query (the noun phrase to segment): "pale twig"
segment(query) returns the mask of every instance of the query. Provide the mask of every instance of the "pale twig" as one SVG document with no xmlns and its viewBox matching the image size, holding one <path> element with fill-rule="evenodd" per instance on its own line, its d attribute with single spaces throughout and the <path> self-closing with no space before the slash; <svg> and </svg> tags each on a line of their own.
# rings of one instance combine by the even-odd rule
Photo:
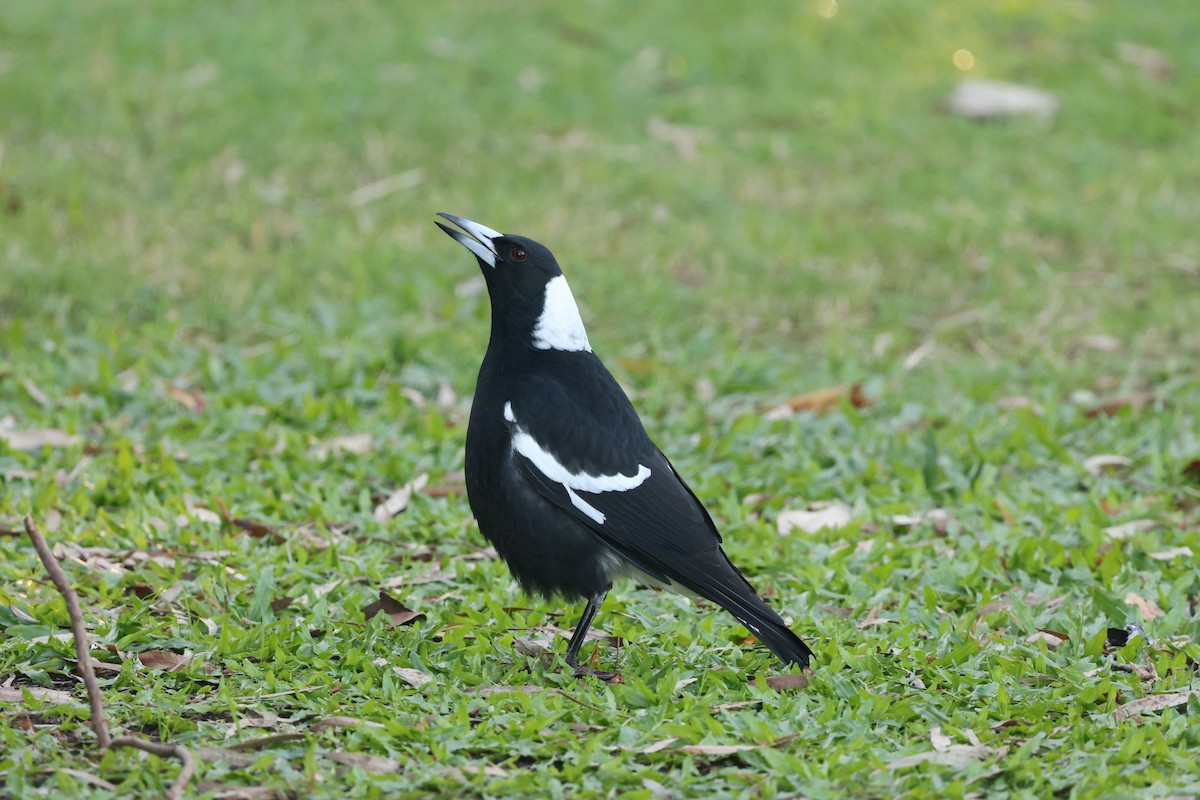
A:
<svg viewBox="0 0 1200 800">
<path fill-rule="evenodd" d="M 24 518 L 24 527 L 52 581 L 66 602 L 75 646 L 79 671 L 85 686 L 91 710 L 91 723 L 101 748 L 131 747 L 162 757 L 176 757 L 182 762 L 181 771 L 166 793 L 167 800 L 180 800 L 198 765 L 188 749 L 180 745 L 163 744 L 132 736 L 110 737 L 101 693 L 95 675 L 90 654 L 89 641 L 77 595 L 46 541 L 39 527 L 30 514 Z"/>
</svg>

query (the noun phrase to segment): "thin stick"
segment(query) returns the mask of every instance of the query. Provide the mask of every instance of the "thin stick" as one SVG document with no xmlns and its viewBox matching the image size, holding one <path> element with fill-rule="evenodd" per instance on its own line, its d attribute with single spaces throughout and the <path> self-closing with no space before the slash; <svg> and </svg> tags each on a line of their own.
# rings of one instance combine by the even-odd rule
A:
<svg viewBox="0 0 1200 800">
<path fill-rule="evenodd" d="M 85 685 L 91 710 L 91 724 L 102 749 L 107 749 L 111 742 L 101 694 L 95 675 L 90 654 L 89 641 L 77 595 L 51 551 L 40 529 L 30 514 L 24 518 L 25 529 L 52 581 L 66 602 L 72 630 L 79 671 Z"/>
<path fill-rule="evenodd" d="M 196 760 L 186 747 L 153 742 L 135 736 L 120 736 L 113 739 L 111 743 L 112 747 L 129 747 L 145 751 L 160 757 L 174 757 L 179 759 L 182 763 L 181 771 L 165 795 L 166 800 L 182 800 L 186 788 L 197 767 Z"/>
<path fill-rule="evenodd" d="M 76 651 L 79 671 L 85 685 L 91 710 L 91 722 L 101 748 L 131 747 L 162 757 L 180 758 L 182 769 L 164 796 L 169 800 L 181 800 L 197 766 L 196 761 L 188 749 L 180 745 L 163 744 L 132 736 L 110 737 L 101 693 L 95 675 L 90 654 L 89 641 L 77 595 L 51 551 L 39 527 L 30 514 L 24 518 L 24 527 L 52 581 L 66 602 Z"/>
</svg>

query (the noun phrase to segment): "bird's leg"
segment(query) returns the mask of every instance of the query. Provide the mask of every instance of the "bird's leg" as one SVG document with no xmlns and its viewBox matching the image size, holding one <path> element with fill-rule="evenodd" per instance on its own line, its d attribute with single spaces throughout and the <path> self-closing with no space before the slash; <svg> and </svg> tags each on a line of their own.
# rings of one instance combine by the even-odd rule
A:
<svg viewBox="0 0 1200 800">
<path fill-rule="evenodd" d="M 581 668 L 578 662 L 578 654 L 593 620 L 607 594 L 606 590 L 590 597 L 584 610 L 583 614 L 574 631 L 569 643 L 566 655 L 566 662 L 579 674 L 588 672 L 587 668 Z"/>
</svg>

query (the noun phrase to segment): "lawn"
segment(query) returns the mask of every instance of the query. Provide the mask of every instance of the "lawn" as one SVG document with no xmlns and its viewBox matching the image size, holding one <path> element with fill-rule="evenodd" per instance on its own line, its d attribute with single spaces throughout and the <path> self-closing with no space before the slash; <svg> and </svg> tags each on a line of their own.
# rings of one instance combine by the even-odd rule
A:
<svg viewBox="0 0 1200 800">
<path fill-rule="evenodd" d="M 192 748 L 202 762 L 190 793 L 212 797 L 1155 797 L 1200 795 L 1200 370 L 1200 21 L 1193 0 L 935 3 L 913 0 L 726 3 L 152 3 L 0 2 L 0 798 L 158 796 L 180 765 L 130 750 L 98 752 L 75 663 L 66 608 L 20 527 L 26 512 L 39 520 L 81 599 L 112 728 Z M 465 421 L 488 330 L 489 304 L 473 259 L 432 225 L 441 210 L 543 241 L 564 264 L 596 350 L 627 388 L 655 439 L 711 510 L 734 560 L 818 654 L 804 687 L 728 616 L 696 601 L 629 583 L 611 593 L 584 654 L 622 682 L 571 678 L 560 660 L 580 608 L 523 596 L 474 526 L 460 477 Z M 948 112 L 947 96 L 966 77 L 1013 81 L 1053 92 L 1061 106 L 1053 118 L 964 119 Z M 407 485 L 407 506 L 389 519 L 375 507 Z M 1134 624 L 1145 633 L 1118 647 L 1107 630 Z M 368 619 L 381 590 L 399 603 Z M 808 510 L 840 523 L 817 529 Z"/>
</svg>

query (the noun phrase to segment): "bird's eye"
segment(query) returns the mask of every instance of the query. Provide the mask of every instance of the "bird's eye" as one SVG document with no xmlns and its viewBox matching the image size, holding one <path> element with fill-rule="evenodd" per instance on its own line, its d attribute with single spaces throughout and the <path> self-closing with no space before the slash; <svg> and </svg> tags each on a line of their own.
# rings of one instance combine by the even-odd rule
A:
<svg viewBox="0 0 1200 800">
<path fill-rule="evenodd" d="M 519 247 L 515 247 L 511 252 L 510 256 L 513 261 L 520 262 L 526 260 L 527 254 L 525 250 Z"/>
</svg>

